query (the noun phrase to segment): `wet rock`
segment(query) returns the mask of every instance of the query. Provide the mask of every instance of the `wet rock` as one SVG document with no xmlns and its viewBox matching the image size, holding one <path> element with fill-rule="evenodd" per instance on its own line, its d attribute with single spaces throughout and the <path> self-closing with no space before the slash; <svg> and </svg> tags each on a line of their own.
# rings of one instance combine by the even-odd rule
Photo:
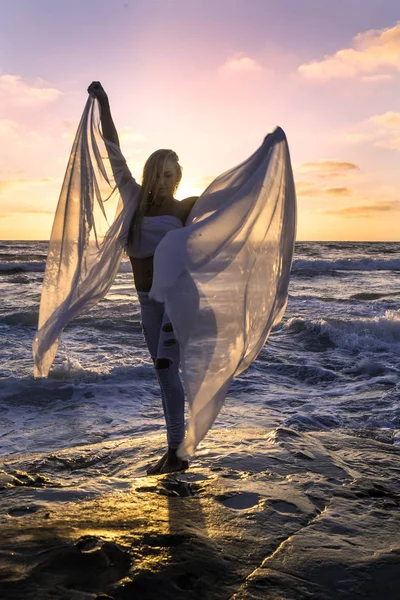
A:
<svg viewBox="0 0 400 600">
<path fill-rule="evenodd" d="M 28 505 L 26 506 L 17 506 L 10 509 L 9 508 L 8 514 L 13 517 L 20 517 L 24 516 L 28 514 L 32 514 L 40 510 L 42 507 L 38 505 Z"/>
</svg>

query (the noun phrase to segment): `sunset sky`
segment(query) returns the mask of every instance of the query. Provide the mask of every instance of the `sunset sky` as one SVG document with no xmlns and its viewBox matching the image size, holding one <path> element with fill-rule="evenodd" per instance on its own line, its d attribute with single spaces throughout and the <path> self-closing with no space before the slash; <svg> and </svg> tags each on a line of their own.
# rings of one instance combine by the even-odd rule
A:
<svg viewBox="0 0 400 600">
<path fill-rule="evenodd" d="M 400 240 L 400 0 L 13 0 L 1 0 L 0 54 L 0 239 L 48 239 L 73 138 L 87 98 L 86 88 L 92 80 L 100 80 L 108 94 L 114 120 L 120 135 L 121 147 L 134 176 L 139 179 L 146 156 L 158 148 L 173 148 L 179 155 L 184 174 L 177 198 L 200 194 L 212 178 L 248 157 L 276 125 L 282 126 L 288 138 L 298 195 L 298 240 Z"/>
</svg>

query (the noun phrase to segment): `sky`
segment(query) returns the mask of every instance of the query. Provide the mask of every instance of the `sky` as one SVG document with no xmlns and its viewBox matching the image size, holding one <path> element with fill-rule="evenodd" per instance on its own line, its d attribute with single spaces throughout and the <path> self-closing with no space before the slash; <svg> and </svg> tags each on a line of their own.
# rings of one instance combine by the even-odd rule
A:
<svg viewBox="0 0 400 600">
<path fill-rule="evenodd" d="M 214 177 L 248 158 L 260 145 L 264 137 L 279 124 L 287 135 L 296 185 L 298 208 L 297 240 L 400 241 L 400 2 L 394 0 L 193 0 L 0 0 L 0 239 L 48 239 L 72 143 L 87 97 L 88 84 L 99 79 L 107 92 L 123 152 L 134 176 L 140 181 L 144 161 L 157 148 L 172 148 L 178 155 L 184 172 L 177 199 L 200 194 Z"/>
</svg>

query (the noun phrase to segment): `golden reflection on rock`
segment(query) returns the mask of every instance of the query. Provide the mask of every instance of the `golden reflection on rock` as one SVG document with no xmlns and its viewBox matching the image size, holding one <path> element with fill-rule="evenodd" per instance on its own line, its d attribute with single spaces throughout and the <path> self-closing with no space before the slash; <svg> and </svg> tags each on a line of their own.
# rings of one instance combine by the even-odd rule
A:
<svg viewBox="0 0 400 600">
<path fill-rule="evenodd" d="M 147 477 L 144 470 L 162 448 L 162 435 L 95 444 L 90 447 L 97 460 L 90 460 L 87 446 L 57 452 L 57 462 L 41 454 L 9 457 L 1 466 L 0 588 L 2 600 L 54 599 L 72 600 L 104 594 L 117 600 L 130 598 L 244 600 L 314 597 L 323 600 L 340 599 L 344 583 L 349 597 L 368 597 L 369 590 L 384 587 L 387 600 L 397 599 L 397 573 L 400 566 L 398 536 L 400 530 L 398 466 L 400 448 L 340 431 L 303 433 L 282 427 L 272 430 L 214 429 L 186 472 Z"/>
</svg>

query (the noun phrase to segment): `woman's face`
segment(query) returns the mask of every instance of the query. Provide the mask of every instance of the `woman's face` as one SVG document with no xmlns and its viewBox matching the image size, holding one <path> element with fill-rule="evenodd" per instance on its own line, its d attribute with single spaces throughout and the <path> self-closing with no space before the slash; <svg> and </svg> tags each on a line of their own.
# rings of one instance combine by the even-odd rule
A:
<svg viewBox="0 0 400 600">
<path fill-rule="evenodd" d="M 173 197 L 174 191 L 179 180 L 179 176 L 177 163 L 171 159 L 166 159 L 163 172 L 157 173 L 157 197 L 168 199 Z"/>
</svg>

